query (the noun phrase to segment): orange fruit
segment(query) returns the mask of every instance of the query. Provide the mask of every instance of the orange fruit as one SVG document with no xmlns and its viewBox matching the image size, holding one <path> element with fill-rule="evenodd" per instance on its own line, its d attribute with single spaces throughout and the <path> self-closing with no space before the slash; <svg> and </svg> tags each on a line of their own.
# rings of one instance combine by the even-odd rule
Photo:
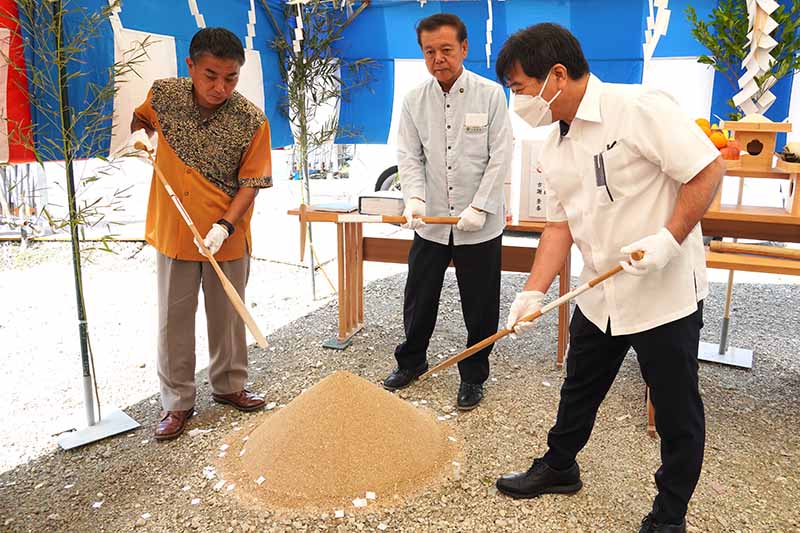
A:
<svg viewBox="0 0 800 533">
<path fill-rule="evenodd" d="M 694 121 L 703 129 L 711 129 L 711 125 L 708 119 L 704 118 L 699 118 Z"/>
<path fill-rule="evenodd" d="M 712 132 L 711 128 L 703 125 L 700 125 L 701 128 L 705 134 L 709 137 L 711 136 Z"/>
<path fill-rule="evenodd" d="M 725 148 L 728 143 L 728 139 L 722 131 L 717 130 L 712 132 L 709 138 L 718 149 Z"/>
</svg>

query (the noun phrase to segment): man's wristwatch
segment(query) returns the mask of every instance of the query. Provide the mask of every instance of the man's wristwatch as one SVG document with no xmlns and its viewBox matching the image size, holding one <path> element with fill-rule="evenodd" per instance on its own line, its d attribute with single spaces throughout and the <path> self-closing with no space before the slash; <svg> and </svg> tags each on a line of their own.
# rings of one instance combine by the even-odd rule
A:
<svg viewBox="0 0 800 533">
<path fill-rule="evenodd" d="M 235 226 L 223 218 L 220 218 L 216 223 L 224 227 L 225 227 L 228 232 L 228 236 L 232 235 L 233 234 L 235 230 Z"/>
</svg>

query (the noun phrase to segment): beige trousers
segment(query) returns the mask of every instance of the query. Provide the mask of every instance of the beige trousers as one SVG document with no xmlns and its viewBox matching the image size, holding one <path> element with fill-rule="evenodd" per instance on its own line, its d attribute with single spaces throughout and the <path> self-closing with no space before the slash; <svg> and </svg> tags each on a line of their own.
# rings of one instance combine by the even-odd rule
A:
<svg viewBox="0 0 800 533">
<path fill-rule="evenodd" d="M 195 405 L 196 390 L 195 381 L 195 316 L 197 308 L 199 290 L 202 285 L 207 321 L 209 356 L 209 382 L 213 393 L 226 394 L 242 390 L 247 380 L 247 351 L 245 326 L 228 299 L 216 274 L 209 262 L 175 260 L 159 253 L 157 257 L 158 307 L 159 328 L 158 339 L 158 374 L 160 381 L 161 400 L 164 410 L 188 410 Z M 249 273 L 250 256 L 246 253 L 242 259 L 220 262 L 220 266 L 243 300 Z"/>
</svg>

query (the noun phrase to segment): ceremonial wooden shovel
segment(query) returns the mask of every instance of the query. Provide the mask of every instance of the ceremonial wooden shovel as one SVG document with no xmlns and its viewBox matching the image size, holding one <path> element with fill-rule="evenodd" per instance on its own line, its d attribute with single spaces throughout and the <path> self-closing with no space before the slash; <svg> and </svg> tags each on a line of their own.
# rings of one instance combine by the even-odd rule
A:
<svg viewBox="0 0 800 533">
<path fill-rule="evenodd" d="M 240 316 L 260 347 L 267 348 L 269 344 L 253 318 L 247 310 L 245 305 L 235 288 L 226 276 L 213 256 L 205 245 L 204 240 L 173 190 L 161 171 L 156 165 L 153 155 L 142 142 L 138 141 L 134 144 L 134 148 L 146 153 L 159 179 L 189 228 L 198 244 L 219 278 L 225 292 L 234 308 Z"/>
<path fill-rule="evenodd" d="M 531 322 L 572 299 L 623 270 L 621 264 L 616 267 L 574 289 L 536 311 L 519 319 L 514 326 L 522 322 Z M 508 335 L 513 333 L 513 327 L 509 329 L 502 329 L 495 334 L 434 366 L 418 377 L 420 381 L 427 379 L 434 373 L 447 368 L 471 356 Z M 638 251 L 630 255 L 635 260 L 641 260 L 644 256 L 644 252 Z"/>
<path fill-rule="evenodd" d="M 383 223 L 402 224 L 406 223 L 406 218 L 402 216 L 382 215 L 345 214 L 344 214 L 338 216 L 338 222 L 342 223 L 346 222 L 369 223 Z M 428 224 L 433 224 L 456 225 L 460 219 L 459 217 L 440 216 L 421 216 L 416 218 Z"/>
<path fill-rule="evenodd" d="M 337 217 L 337 223 L 383 223 L 404 224 L 407 220 L 402 216 L 376 215 L 348 214 L 342 214 Z M 300 236 L 300 257 L 301 263 L 304 259 L 308 218 L 308 206 L 305 204 L 301 204 L 299 210 Z M 427 224 L 439 224 L 454 225 L 458 223 L 460 219 L 459 217 L 430 217 L 424 216 L 419 218 Z"/>
</svg>

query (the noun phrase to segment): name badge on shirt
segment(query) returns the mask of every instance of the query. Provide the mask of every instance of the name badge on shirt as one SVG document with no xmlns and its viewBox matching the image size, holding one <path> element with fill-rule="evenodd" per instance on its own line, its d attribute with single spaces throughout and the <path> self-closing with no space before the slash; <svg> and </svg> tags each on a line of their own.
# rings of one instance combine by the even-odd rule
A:
<svg viewBox="0 0 800 533">
<path fill-rule="evenodd" d="M 464 122 L 465 126 L 465 132 L 470 133 L 475 133 L 483 131 L 488 125 L 488 113 L 466 113 Z"/>
</svg>

